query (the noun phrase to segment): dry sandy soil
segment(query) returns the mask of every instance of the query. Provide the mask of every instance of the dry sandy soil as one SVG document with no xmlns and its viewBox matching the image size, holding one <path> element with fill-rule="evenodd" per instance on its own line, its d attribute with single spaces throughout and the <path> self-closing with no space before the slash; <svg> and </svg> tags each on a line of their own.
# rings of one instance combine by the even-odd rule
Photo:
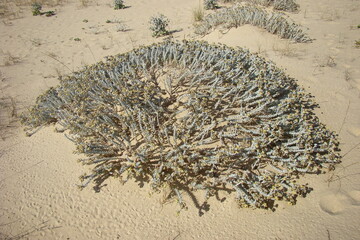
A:
<svg viewBox="0 0 360 240">
<path fill-rule="evenodd" d="M 305 27 L 309 35 L 316 40 L 311 43 L 294 44 L 253 26 L 245 26 L 233 29 L 224 34 L 216 30 L 203 38 L 194 36 L 193 29 L 192 11 L 198 5 L 198 1 L 188 0 L 126 0 L 127 9 L 114 10 L 110 0 L 86 1 L 70 0 L 65 1 L 53 1 L 53 5 L 44 5 L 44 10 L 56 10 L 56 15 L 48 18 L 44 16 L 32 16 L 29 6 L 18 7 L 13 1 L 6 1 L 7 8 L 0 8 L 2 15 L 0 26 L 0 88 L 2 123 L 0 145 L 0 239 L 236 239 L 360 239 L 360 82 L 360 49 L 355 47 L 355 40 L 360 39 L 360 0 L 298 0 L 300 11 L 289 16 Z M 305 198 L 299 198 L 297 204 L 293 206 L 281 203 L 276 211 L 241 209 L 237 207 L 234 197 L 224 193 L 225 202 L 210 199 L 210 210 L 200 217 L 188 198 L 189 209 L 176 215 L 177 203 L 161 204 L 162 194 L 149 195 L 148 185 L 141 188 L 133 181 L 121 186 L 116 179 L 110 179 L 100 193 L 95 193 L 91 186 L 79 192 L 77 185 L 85 167 L 78 163 L 74 154 L 74 145 L 61 134 L 55 133 L 51 127 L 45 128 L 30 138 L 26 137 L 20 125 L 13 121 L 16 115 L 35 102 L 36 97 L 50 87 L 58 84 L 58 76 L 80 69 L 85 65 L 98 62 L 106 56 L 125 52 L 141 45 L 147 45 L 164 39 L 151 37 L 148 22 L 150 17 L 158 13 L 164 13 L 170 20 L 170 30 L 177 30 L 172 37 L 177 40 L 194 38 L 248 48 L 273 61 L 313 95 L 321 107 L 315 111 L 323 123 L 339 134 L 343 158 L 335 171 L 327 174 L 306 176 L 301 180 L 308 183 L 315 189 Z M 115 23 L 106 23 L 107 20 L 121 21 L 128 27 L 128 31 L 117 31 Z"/>
</svg>

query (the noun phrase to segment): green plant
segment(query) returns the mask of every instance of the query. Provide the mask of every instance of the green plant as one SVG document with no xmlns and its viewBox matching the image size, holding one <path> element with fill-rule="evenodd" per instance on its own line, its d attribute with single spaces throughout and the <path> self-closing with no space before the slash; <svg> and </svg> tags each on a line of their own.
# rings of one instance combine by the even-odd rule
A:
<svg viewBox="0 0 360 240">
<path fill-rule="evenodd" d="M 169 34 L 169 32 L 167 29 L 169 23 L 169 19 L 165 16 L 162 14 L 159 15 L 151 18 L 149 22 L 150 24 L 150 29 L 152 32 L 152 36 L 155 37 L 163 36 Z"/>
<path fill-rule="evenodd" d="M 204 8 L 207 10 L 212 10 L 217 8 L 219 6 L 217 5 L 218 1 L 216 0 L 204 0 Z"/>
<path fill-rule="evenodd" d="M 115 10 L 119 9 L 123 9 L 127 6 L 124 5 L 124 1 L 122 0 L 114 0 L 114 9 L 117 9 Z"/>
<path fill-rule="evenodd" d="M 76 144 L 76 152 L 85 156 L 80 162 L 93 166 L 92 172 L 82 175 L 80 189 L 93 182 L 96 190 L 100 189 L 104 181 L 110 177 L 118 177 L 124 182 L 130 179 L 150 183 L 153 190 L 157 192 L 167 186 L 171 190 L 170 195 L 176 197 L 181 207 L 186 207 L 181 193 L 201 189 L 205 191 L 205 201 L 223 188 L 235 194 L 240 207 L 275 208 L 274 202 L 279 199 L 295 204 L 297 196 L 305 196 L 312 188 L 300 183 L 296 180 L 305 173 L 316 174 L 326 169 L 333 169 L 334 165 L 340 162 L 337 135 L 325 127 L 311 110 L 316 106 L 311 97 L 291 78 L 272 63 L 246 50 L 230 48 L 223 45 L 211 45 L 202 41 L 185 41 L 181 43 L 167 41 L 137 49 L 124 54 L 107 57 L 106 62 L 100 62 L 63 78 L 59 86 L 51 88 L 37 99 L 36 104 L 26 113 L 20 117 L 29 137 L 44 126 L 54 124 L 59 132 L 66 131 L 68 138 Z"/>
<path fill-rule="evenodd" d="M 74 41 L 81 41 L 81 39 L 77 37 L 78 38 L 74 38 Z"/>
<path fill-rule="evenodd" d="M 40 3 L 36 2 L 35 1 L 32 5 L 32 12 L 33 16 L 41 15 L 41 14 L 40 10 L 42 9 L 42 5 Z"/>
</svg>

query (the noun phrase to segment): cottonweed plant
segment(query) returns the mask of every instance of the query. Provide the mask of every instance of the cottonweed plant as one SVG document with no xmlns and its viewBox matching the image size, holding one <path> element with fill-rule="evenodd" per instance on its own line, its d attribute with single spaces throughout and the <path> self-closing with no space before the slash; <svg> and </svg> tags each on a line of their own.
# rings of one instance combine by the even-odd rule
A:
<svg viewBox="0 0 360 240">
<path fill-rule="evenodd" d="M 169 19 L 164 15 L 163 14 L 159 14 L 158 16 L 151 17 L 149 22 L 150 24 L 150 29 L 152 32 L 152 36 L 154 37 L 158 37 L 163 36 L 169 34 L 169 32 L 167 28 L 169 23 Z"/>
<path fill-rule="evenodd" d="M 217 194 L 222 189 L 233 191 L 240 207 L 274 208 L 276 198 L 295 204 L 297 196 L 303 196 L 310 191 L 310 187 L 297 183 L 298 176 L 307 173 L 320 173 L 339 162 L 338 141 L 335 134 L 327 129 L 312 112 L 314 105 L 310 96 L 289 77 L 272 63 L 243 49 L 235 49 L 220 45 L 210 45 L 205 42 L 194 41 L 174 42 L 168 41 L 140 48 L 124 54 L 107 57 L 106 62 L 101 62 L 62 78 L 59 86 L 52 88 L 37 98 L 36 105 L 21 117 L 29 137 L 43 126 L 54 124 L 58 131 L 65 132 L 67 137 L 77 145 L 76 153 L 83 154 L 87 157 L 79 160 L 82 164 L 94 166 L 92 172 L 81 176 L 81 189 L 93 181 L 98 188 L 109 176 L 118 177 L 124 182 L 130 179 L 148 181 L 154 191 L 160 191 L 164 186 L 169 187 L 181 206 L 186 206 L 183 197 L 184 191 L 204 190 L 205 199 Z"/>
<path fill-rule="evenodd" d="M 204 8 L 207 10 L 213 10 L 217 8 L 218 6 L 218 1 L 216 0 L 204 0 Z"/>
<path fill-rule="evenodd" d="M 290 39 L 299 42 L 307 42 L 311 41 L 307 34 L 303 32 L 301 26 L 296 24 L 286 17 L 283 13 L 277 12 L 268 12 L 261 8 L 254 5 L 234 5 L 233 7 L 222 9 L 206 16 L 203 21 L 195 26 L 195 33 L 201 35 L 205 35 L 215 28 L 220 25 L 228 29 L 234 27 L 238 27 L 245 24 L 249 24 L 260 27 L 273 34 L 277 34 L 282 38 Z"/>
</svg>

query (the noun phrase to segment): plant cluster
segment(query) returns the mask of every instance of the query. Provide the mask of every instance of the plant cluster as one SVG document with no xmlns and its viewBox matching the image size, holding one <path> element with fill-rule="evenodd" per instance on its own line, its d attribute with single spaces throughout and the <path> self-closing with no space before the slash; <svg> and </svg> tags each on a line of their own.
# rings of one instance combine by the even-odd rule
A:
<svg viewBox="0 0 360 240">
<path fill-rule="evenodd" d="M 160 14 L 160 15 L 152 17 L 151 18 L 149 22 L 150 24 L 150 29 L 152 32 L 152 36 L 154 37 L 158 37 L 166 35 L 170 34 L 169 33 L 169 31 L 167 29 L 169 23 L 169 19 L 165 16 L 162 14 Z"/>
<path fill-rule="evenodd" d="M 36 105 L 21 117 L 29 137 L 44 126 L 55 124 L 56 129 L 76 144 L 76 152 L 87 156 L 79 162 L 94 166 L 92 172 L 81 176 L 82 183 L 81 188 L 86 187 L 91 182 L 95 182 L 97 190 L 108 177 L 119 177 L 125 182 L 130 179 L 150 182 L 153 190 L 158 191 L 168 185 L 181 206 L 185 206 L 182 196 L 182 191 L 204 190 L 206 199 L 223 189 L 234 192 L 241 207 L 273 208 L 275 200 L 280 199 L 295 204 L 297 196 L 303 196 L 309 192 L 310 188 L 297 182 L 299 176 L 306 173 L 320 173 L 324 169 L 332 169 L 334 164 L 339 163 L 338 142 L 335 133 L 326 129 L 312 111 L 315 106 L 309 95 L 281 70 L 272 63 L 243 49 L 235 49 L 220 45 L 211 45 L 205 42 L 193 41 L 164 42 L 140 48 L 124 54 L 108 57 L 105 62 L 101 62 L 62 78 L 59 86 L 52 88 L 37 98 Z"/>
<path fill-rule="evenodd" d="M 124 5 L 124 1 L 122 0 L 114 0 L 114 9 L 116 10 L 121 9 L 123 9 L 127 6 Z"/>
<path fill-rule="evenodd" d="M 204 0 L 204 8 L 207 10 L 213 10 L 217 8 L 218 6 L 218 1 L 216 0 Z"/>
<path fill-rule="evenodd" d="M 311 41 L 307 34 L 303 32 L 301 26 L 294 23 L 283 14 L 278 12 L 272 12 L 270 13 L 259 7 L 252 5 L 235 5 L 234 7 L 222 9 L 206 16 L 202 22 L 195 27 L 195 33 L 201 35 L 205 35 L 215 28 L 220 25 L 228 29 L 234 27 L 238 27 L 245 24 L 249 24 L 260 27 L 273 34 L 277 34 L 282 38 L 290 39 L 299 42 L 307 42 Z"/>
</svg>

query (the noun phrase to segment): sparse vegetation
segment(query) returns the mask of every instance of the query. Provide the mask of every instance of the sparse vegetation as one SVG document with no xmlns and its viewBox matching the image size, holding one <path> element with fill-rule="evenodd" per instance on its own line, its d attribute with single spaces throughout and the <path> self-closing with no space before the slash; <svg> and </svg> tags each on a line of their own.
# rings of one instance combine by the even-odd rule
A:
<svg viewBox="0 0 360 240">
<path fill-rule="evenodd" d="M 170 34 L 167 28 L 169 23 L 169 19 L 165 16 L 162 14 L 160 14 L 160 15 L 152 17 L 151 18 L 149 22 L 150 24 L 150 29 L 152 32 L 152 36 L 154 37 L 158 37 Z"/>
</svg>

